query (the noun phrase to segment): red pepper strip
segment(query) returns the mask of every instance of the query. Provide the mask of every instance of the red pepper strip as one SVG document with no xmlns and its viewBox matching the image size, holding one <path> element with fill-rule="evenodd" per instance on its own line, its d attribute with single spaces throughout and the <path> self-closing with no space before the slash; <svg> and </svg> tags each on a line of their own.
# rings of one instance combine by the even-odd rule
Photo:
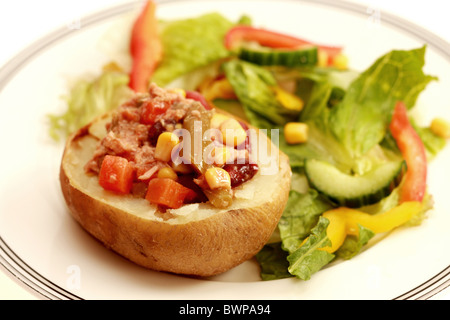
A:
<svg viewBox="0 0 450 320">
<path fill-rule="evenodd" d="M 202 94 L 196 91 L 186 91 L 186 98 L 189 99 L 195 100 L 199 102 L 203 105 L 206 110 L 211 110 L 212 108 Z"/>
<path fill-rule="evenodd" d="M 389 128 L 406 162 L 407 166 L 404 183 L 401 190 L 400 202 L 413 201 L 422 201 L 426 190 L 427 168 L 427 162 L 425 148 L 422 141 L 410 123 L 407 114 L 407 109 L 403 102 L 398 102 L 395 107 L 391 122 Z"/>
<path fill-rule="evenodd" d="M 274 48 L 294 49 L 306 45 L 316 45 L 313 43 L 306 40 L 264 29 L 250 26 L 236 26 L 229 30 L 225 37 L 225 47 L 230 50 L 234 48 L 244 41 L 254 41 L 263 46 Z M 329 57 L 329 62 L 332 62 L 335 56 L 342 52 L 342 48 L 322 45 L 317 45 L 320 50 L 325 51 Z"/>
<path fill-rule="evenodd" d="M 159 36 L 157 26 L 157 20 L 155 15 L 156 7 L 155 3 L 153 1 L 149 0 L 146 4 L 143 10 L 134 24 L 132 30 L 130 46 L 130 52 L 133 60 L 132 65 L 132 69 L 130 73 L 130 80 L 129 87 L 137 92 L 147 92 L 148 88 L 148 83 L 150 78 L 161 59 L 163 54 L 163 48 Z"/>
</svg>

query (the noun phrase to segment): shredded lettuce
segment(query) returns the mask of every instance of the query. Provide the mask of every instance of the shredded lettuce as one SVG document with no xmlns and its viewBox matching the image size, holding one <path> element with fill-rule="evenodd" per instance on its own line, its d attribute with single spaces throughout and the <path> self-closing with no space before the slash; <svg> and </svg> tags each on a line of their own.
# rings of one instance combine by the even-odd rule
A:
<svg viewBox="0 0 450 320">
<path fill-rule="evenodd" d="M 76 82 L 65 99 L 67 104 L 67 110 L 62 114 L 58 115 L 52 114 L 48 115 L 48 119 L 50 123 L 49 132 L 52 138 L 58 141 L 65 138 L 70 134 L 85 125 L 98 116 L 117 107 L 131 96 L 131 91 L 128 86 L 129 79 L 128 75 L 122 72 L 114 70 L 105 71 L 95 79 L 81 79 Z"/>
</svg>

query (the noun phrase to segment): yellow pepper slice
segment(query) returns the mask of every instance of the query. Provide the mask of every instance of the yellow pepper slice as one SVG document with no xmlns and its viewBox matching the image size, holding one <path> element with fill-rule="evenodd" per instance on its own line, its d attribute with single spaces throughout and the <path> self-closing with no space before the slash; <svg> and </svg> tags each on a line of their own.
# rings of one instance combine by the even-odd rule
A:
<svg viewBox="0 0 450 320">
<path fill-rule="evenodd" d="M 418 201 L 409 201 L 401 204 L 385 212 L 379 214 L 373 215 L 354 209 L 343 207 L 330 210 L 324 213 L 323 217 L 327 218 L 330 222 L 327 228 L 327 235 L 333 245 L 320 249 L 333 254 L 343 243 L 347 235 L 353 235 L 358 236 L 358 224 L 376 233 L 381 233 L 390 231 L 408 221 L 422 210 L 422 203 Z"/>
<path fill-rule="evenodd" d="M 324 250 L 330 253 L 335 252 L 343 243 L 347 235 L 347 222 L 344 214 L 342 214 L 346 208 L 340 208 L 331 210 L 324 213 L 323 216 L 329 220 L 329 224 L 327 228 L 327 235 L 331 242 L 331 247 L 327 246 L 319 249 L 320 250 Z"/>
<path fill-rule="evenodd" d="M 294 94 L 291 93 L 278 86 L 274 86 L 273 89 L 275 93 L 276 99 L 287 109 L 295 111 L 300 111 L 304 108 L 304 103 L 302 99 Z"/>
<path fill-rule="evenodd" d="M 200 90 L 203 95 L 208 101 L 212 101 L 215 99 L 236 99 L 236 95 L 233 88 L 229 82 L 227 78 L 223 77 L 225 78 L 211 80 L 210 82 L 207 82 L 200 85 Z"/>
</svg>

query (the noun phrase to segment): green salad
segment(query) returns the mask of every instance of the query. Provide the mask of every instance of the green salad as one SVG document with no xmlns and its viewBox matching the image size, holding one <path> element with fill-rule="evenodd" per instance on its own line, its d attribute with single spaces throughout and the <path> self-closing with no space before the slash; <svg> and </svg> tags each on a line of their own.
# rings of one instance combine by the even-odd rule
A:
<svg viewBox="0 0 450 320">
<path fill-rule="evenodd" d="M 275 143 L 289 156 L 292 173 L 291 191 L 287 205 L 272 238 L 256 256 L 261 268 L 261 279 L 270 280 L 291 277 L 307 280 L 316 272 L 333 261 L 350 259 L 365 249 L 373 238 L 400 226 L 420 225 L 434 202 L 426 187 L 426 165 L 446 144 L 446 121 L 438 120 L 425 127 L 419 127 L 410 115 L 420 94 L 436 77 L 424 73 L 426 46 L 404 50 L 394 50 L 385 53 L 362 70 L 351 70 L 343 48 L 319 45 L 254 26 L 249 15 L 234 22 L 216 12 L 174 21 L 158 20 L 158 34 L 164 52 L 148 81 L 163 87 L 174 87 L 199 92 L 213 105 L 244 119 L 254 126 L 271 132 L 278 130 Z M 60 115 L 50 115 L 51 134 L 56 138 L 64 137 L 86 123 L 96 115 L 115 108 L 129 96 L 128 78 L 129 70 L 107 68 L 92 80 L 83 79 L 69 92 L 67 113 Z"/>
</svg>

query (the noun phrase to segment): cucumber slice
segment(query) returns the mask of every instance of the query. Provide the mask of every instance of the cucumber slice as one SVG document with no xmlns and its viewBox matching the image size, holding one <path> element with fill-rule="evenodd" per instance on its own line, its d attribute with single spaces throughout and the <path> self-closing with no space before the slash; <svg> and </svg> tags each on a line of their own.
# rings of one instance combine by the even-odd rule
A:
<svg viewBox="0 0 450 320">
<path fill-rule="evenodd" d="M 317 47 L 312 46 L 299 49 L 290 50 L 284 49 L 277 49 L 262 47 L 255 48 L 245 47 L 241 47 L 239 54 L 240 59 L 260 65 L 267 66 L 280 66 L 291 67 L 312 66 L 317 64 L 318 58 L 318 51 Z"/>
<path fill-rule="evenodd" d="M 393 189 L 399 185 L 406 168 L 406 161 L 388 162 L 380 166 L 361 176 L 355 176 L 344 173 L 331 164 L 323 161 L 315 160 L 305 160 L 305 173 L 312 187 L 316 189 L 331 200 L 341 206 L 345 206 L 355 208 L 376 203 L 391 193 Z"/>
</svg>

